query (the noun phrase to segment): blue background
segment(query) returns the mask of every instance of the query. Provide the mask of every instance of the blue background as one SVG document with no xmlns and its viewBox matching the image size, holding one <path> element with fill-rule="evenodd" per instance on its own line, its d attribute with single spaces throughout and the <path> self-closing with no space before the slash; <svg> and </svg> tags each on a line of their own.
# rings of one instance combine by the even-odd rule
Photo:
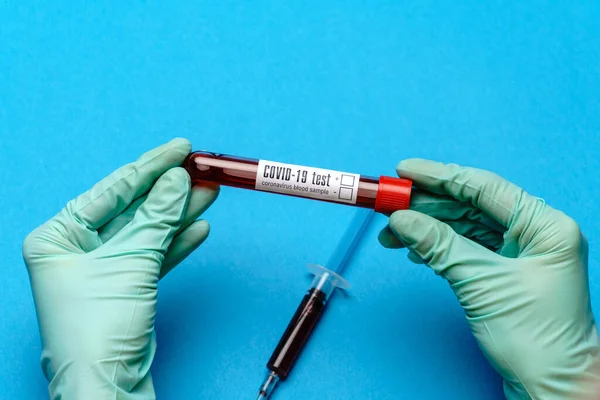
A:
<svg viewBox="0 0 600 400">
<path fill-rule="evenodd" d="M 140 154 L 178 135 L 191 139 L 194 148 L 373 175 L 392 174 L 399 160 L 416 156 L 493 170 L 576 218 L 589 239 L 591 286 L 596 316 L 600 307 L 599 223 L 600 73 L 600 3 L 594 0 L 577 2 L 427 1 L 266 2 L 126 2 L 108 1 L 77 5 L 64 1 L 36 3 L 9 0 L 0 3 L 0 244 L 2 277 L 0 287 L 0 399 L 45 398 L 47 388 L 39 366 L 40 344 L 26 270 L 19 249 L 26 234 L 56 213 L 65 203 L 120 166 L 136 159 Z M 159 399 L 252 399 L 265 372 L 265 363 L 309 283 L 304 265 L 326 262 L 354 210 L 350 207 L 224 187 L 219 199 L 206 215 L 213 227 L 209 240 L 161 283 L 157 324 L 159 350 L 152 370 Z M 346 276 L 354 286 L 347 296 L 334 296 L 323 321 L 288 381 L 281 385 L 274 399 L 502 399 L 501 380 L 482 357 L 449 286 L 425 267 L 409 263 L 405 250 L 385 250 L 375 238 L 387 220 L 378 215 Z"/>
</svg>

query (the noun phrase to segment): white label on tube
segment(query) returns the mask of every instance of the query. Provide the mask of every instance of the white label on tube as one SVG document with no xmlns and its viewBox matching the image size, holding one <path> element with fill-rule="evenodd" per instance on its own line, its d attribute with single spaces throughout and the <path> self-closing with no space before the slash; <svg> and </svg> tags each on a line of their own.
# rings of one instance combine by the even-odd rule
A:
<svg viewBox="0 0 600 400">
<path fill-rule="evenodd" d="M 276 162 L 264 160 L 259 160 L 255 188 L 257 190 L 286 194 L 336 202 L 354 204 L 356 203 L 360 175 L 351 173 Z"/>
</svg>

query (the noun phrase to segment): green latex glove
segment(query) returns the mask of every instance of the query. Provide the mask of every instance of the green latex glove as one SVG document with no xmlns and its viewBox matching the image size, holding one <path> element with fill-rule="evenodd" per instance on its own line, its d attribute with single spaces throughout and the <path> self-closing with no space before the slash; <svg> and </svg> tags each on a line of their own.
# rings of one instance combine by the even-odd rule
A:
<svg viewBox="0 0 600 400">
<path fill-rule="evenodd" d="M 400 163 L 396 169 L 400 176 L 414 180 L 414 185 L 425 190 L 421 193 L 415 193 L 410 210 L 398 211 L 391 215 L 388 226 L 380 233 L 380 242 L 387 247 L 408 247 L 411 261 L 426 264 L 447 281 L 465 311 L 468 323 L 483 353 L 504 379 L 504 392 L 508 399 L 532 399 L 555 400 L 600 398 L 600 341 L 591 308 L 588 281 L 588 244 L 576 222 L 565 214 L 548 206 L 545 202 L 526 193 L 522 189 L 490 172 L 418 159 L 412 159 Z"/>
<path fill-rule="evenodd" d="M 191 144 L 185 139 L 176 139 L 145 154 L 135 162 L 119 169 L 70 202 L 56 216 L 33 231 L 24 241 L 23 252 L 30 279 L 42 342 L 42 369 L 49 382 L 49 391 L 51 399 L 151 399 L 155 397 L 150 370 L 156 347 L 154 331 L 158 281 L 205 240 L 209 232 L 208 222 L 195 220 L 214 202 L 218 191 L 216 187 L 191 187 L 189 175 L 179 166 L 191 150 Z"/>
</svg>

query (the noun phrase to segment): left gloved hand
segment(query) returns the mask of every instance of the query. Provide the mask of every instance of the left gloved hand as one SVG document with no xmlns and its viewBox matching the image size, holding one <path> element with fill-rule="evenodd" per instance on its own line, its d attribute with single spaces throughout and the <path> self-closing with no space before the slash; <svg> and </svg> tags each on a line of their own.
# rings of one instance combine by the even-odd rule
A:
<svg viewBox="0 0 600 400">
<path fill-rule="evenodd" d="M 184 169 L 178 167 L 192 149 L 188 140 L 176 139 L 145 154 L 135 162 L 122 167 L 67 204 L 62 211 L 28 235 L 23 246 L 23 254 L 29 273 L 42 341 L 42 369 L 49 382 L 50 399 L 149 399 L 155 397 L 149 369 L 155 353 L 154 323 L 156 310 L 158 281 L 205 240 L 209 232 L 208 222 L 195 220 L 217 199 L 218 187 L 191 187 L 190 178 Z"/>
</svg>

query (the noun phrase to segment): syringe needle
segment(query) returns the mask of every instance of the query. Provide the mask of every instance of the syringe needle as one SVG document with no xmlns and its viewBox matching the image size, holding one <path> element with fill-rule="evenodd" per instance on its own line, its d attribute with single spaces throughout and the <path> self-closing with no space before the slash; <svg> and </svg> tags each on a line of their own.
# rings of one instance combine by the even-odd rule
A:
<svg viewBox="0 0 600 400">
<path fill-rule="evenodd" d="M 328 263 L 329 269 L 318 265 L 309 265 L 309 271 L 315 275 L 311 286 L 303 298 L 267 364 L 270 373 L 264 381 L 260 388 L 257 400 L 267 400 L 277 384 L 279 380 L 285 380 L 316 325 L 320 319 L 329 298 L 336 288 L 349 288 L 348 282 L 340 275 L 350 258 L 373 215 L 373 210 L 364 210 L 360 209 L 355 215 Z"/>
<path fill-rule="evenodd" d="M 262 383 L 256 400 L 267 400 L 273 391 L 279 380 L 279 376 L 272 370 Z"/>
</svg>

